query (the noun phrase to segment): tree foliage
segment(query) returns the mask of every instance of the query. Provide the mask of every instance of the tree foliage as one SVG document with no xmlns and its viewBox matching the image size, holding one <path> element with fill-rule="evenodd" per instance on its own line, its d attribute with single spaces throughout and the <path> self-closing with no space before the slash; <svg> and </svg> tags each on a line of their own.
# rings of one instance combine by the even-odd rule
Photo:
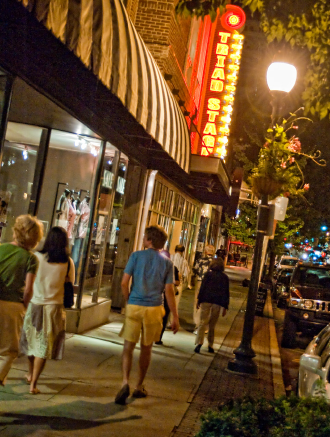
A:
<svg viewBox="0 0 330 437">
<path fill-rule="evenodd" d="M 255 241 L 255 235 L 257 219 L 257 209 L 256 205 L 248 201 L 242 202 L 239 206 L 240 212 L 238 216 L 234 220 L 225 213 L 225 221 L 222 225 L 223 235 L 227 237 L 231 237 L 236 239 L 249 245 L 254 245 Z"/>
<path fill-rule="evenodd" d="M 235 3 L 259 15 L 262 30 L 266 34 L 268 42 L 277 41 L 285 41 L 289 46 L 308 51 L 309 56 L 304 79 L 304 91 L 302 97 L 306 113 L 317 116 L 320 120 L 330 115 L 330 91 L 329 87 L 330 69 L 330 2 L 326 0 L 248 0 L 236 0 Z M 185 16 L 205 17 L 210 14 L 212 21 L 216 18 L 218 10 L 222 11 L 226 4 L 232 3 L 228 0 L 179 0 L 176 7 L 176 12 Z"/>
</svg>

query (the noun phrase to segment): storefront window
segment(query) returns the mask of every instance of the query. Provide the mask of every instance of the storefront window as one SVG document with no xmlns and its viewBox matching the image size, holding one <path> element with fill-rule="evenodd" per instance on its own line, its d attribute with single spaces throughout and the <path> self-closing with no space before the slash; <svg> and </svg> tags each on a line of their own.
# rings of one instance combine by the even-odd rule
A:
<svg viewBox="0 0 330 437">
<path fill-rule="evenodd" d="M 101 144 L 100 140 L 89 137 L 82 137 L 71 133 L 53 130 L 51 134 L 43 184 L 41 193 L 38 216 L 44 223 L 47 230 L 54 226 L 60 226 L 67 230 L 71 254 L 75 265 L 76 285 L 79 285 L 84 247 L 87 243 L 87 239 L 91 210 L 91 195 L 95 178 L 96 167 Z"/>
<path fill-rule="evenodd" d="M 7 126 L 3 151 L 3 157 L 0 172 L 0 228 L 1 242 L 3 243 L 12 241 L 12 228 L 17 216 L 28 213 L 38 152 L 42 129 L 38 127 L 9 122 Z"/>
<path fill-rule="evenodd" d="M 157 210 L 159 210 L 159 204 L 161 196 L 161 190 L 162 184 L 158 181 L 156 181 L 154 191 L 152 203 L 152 209 Z"/>
<path fill-rule="evenodd" d="M 178 193 L 174 193 L 173 198 L 173 210 L 172 214 L 174 217 L 178 217 L 178 209 L 179 197 L 180 197 Z"/>
<path fill-rule="evenodd" d="M 178 203 L 178 208 L 177 217 L 181 219 L 182 217 L 185 203 L 185 199 L 181 196 L 180 195 L 178 201 L 179 205 Z"/>
<path fill-rule="evenodd" d="M 162 187 L 160 203 L 160 212 L 164 212 L 166 208 L 167 199 L 168 187 L 167 188 L 164 184 Z"/>
<path fill-rule="evenodd" d="M 171 215 L 172 211 L 172 207 L 173 191 L 171 190 L 169 190 L 167 197 L 166 207 L 165 210 L 165 214 L 170 215 Z"/>
<path fill-rule="evenodd" d="M 89 299 L 85 296 L 92 296 L 92 302 L 97 302 L 99 298 L 109 298 L 111 294 L 111 288 L 115 262 L 118 245 L 118 238 L 123 207 L 128 161 L 124 155 L 121 156 L 118 150 L 107 142 L 102 174 L 99 202 L 98 202 L 93 230 L 90 253 L 83 290 L 84 296 L 83 300 Z"/>
</svg>

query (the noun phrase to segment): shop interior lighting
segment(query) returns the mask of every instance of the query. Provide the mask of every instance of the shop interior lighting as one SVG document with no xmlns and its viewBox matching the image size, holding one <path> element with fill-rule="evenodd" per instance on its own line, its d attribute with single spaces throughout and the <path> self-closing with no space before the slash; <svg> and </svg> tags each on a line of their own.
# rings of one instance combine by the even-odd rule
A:
<svg viewBox="0 0 330 437">
<path fill-rule="evenodd" d="M 93 146 L 91 146 L 91 152 L 90 152 L 93 156 L 97 157 L 95 156 L 98 156 L 98 152 L 96 148 Z"/>
<path fill-rule="evenodd" d="M 107 161 L 108 165 L 112 165 L 112 160 L 109 160 Z"/>
</svg>

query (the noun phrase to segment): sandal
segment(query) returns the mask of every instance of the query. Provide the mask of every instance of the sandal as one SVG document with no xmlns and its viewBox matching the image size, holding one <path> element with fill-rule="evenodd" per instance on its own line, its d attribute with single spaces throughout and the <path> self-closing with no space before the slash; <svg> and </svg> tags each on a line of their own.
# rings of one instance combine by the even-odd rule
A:
<svg viewBox="0 0 330 437">
<path fill-rule="evenodd" d="M 136 388 L 133 393 L 132 396 L 136 398 L 143 398 L 147 397 L 148 394 L 145 388 L 144 387 L 143 385 L 140 390 Z"/>
<path fill-rule="evenodd" d="M 34 395 L 39 394 L 41 393 L 39 389 L 38 388 L 34 388 L 34 389 L 29 391 L 29 394 Z"/>
</svg>

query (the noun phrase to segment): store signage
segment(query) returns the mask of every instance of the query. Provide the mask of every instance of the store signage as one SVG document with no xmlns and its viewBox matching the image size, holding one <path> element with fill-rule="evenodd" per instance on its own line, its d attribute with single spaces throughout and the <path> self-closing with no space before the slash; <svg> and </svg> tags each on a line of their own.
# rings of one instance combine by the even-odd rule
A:
<svg viewBox="0 0 330 437">
<path fill-rule="evenodd" d="M 231 117 L 238 76 L 239 67 L 244 36 L 239 34 L 236 30 L 243 26 L 245 22 L 245 15 L 242 9 L 232 5 L 228 5 L 226 13 L 217 20 L 215 35 L 211 51 L 209 74 L 206 80 L 204 103 L 201 120 L 201 127 L 200 154 L 206 156 L 211 155 L 225 159 L 227 152 L 228 138 L 230 130 Z"/>
</svg>

